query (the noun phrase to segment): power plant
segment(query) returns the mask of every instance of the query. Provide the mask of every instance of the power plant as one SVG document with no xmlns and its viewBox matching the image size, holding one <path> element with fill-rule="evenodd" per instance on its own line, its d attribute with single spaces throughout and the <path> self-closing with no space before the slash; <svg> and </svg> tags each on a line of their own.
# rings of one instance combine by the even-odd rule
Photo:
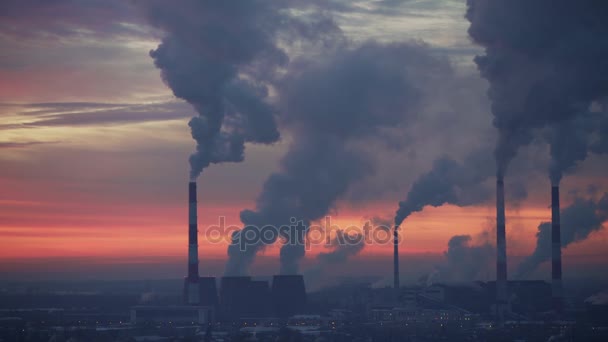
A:
<svg viewBox="0 0 608 342">
<path fill-rule="evenodd" d="M 288 317 L 295 314 L 304 312 L 306 308 L 306 293 L 303 275 L 278 275 L 273 277 L 271 290 L 267 281 L 253 280 L 248 276 L 230 276 L 222 277 L 218 295 L 215 277 L 199 277 L 198 242 L 197 191 L 196 182 L 189 182 L 189 216 L 188 239 L 188 273 L 184 281 L 183 301 L 186 305 L 210 307 L 217 311 L 220 317 L 227 320 L 245 317 L 261 317 L 275 315 L 279 317 Z"/>
<path fill-rule="evenodd" d="M 188 272 L 184 281 L 183 302 L 188 306 L 209 308 L 214 312 L 213 316 L 225 321 L 232 321 L 249 317 L 273 317 L 285 319 L 307 311 L 307 296 L 303 275 L 274 275 L 271 282 L 263 280 L 254 280 L 248 276 L 226 276 L 221 278 L 219 292 L 216 283 L 216 277 L 199 277 L 198 241 L 197 188 L 196 182 L 189 182 Z M 514 304 L 509 298 L 508 290 L 507 269 L 505 197 L 504 180 L 500 176 L 496 182 L 496 283 L 490 282 L 488 289 L 494 295 L 493 312 L 499 325 L 505 324 Z M 559 199 L 559 187 L 553 184 L 551 192 L 552 221 L 551 225 L 552 247 L 552 267 L 551 304 L 555 312 L 560 313 L 563 307 L 561 269 L 560 206 Z M 393 292 L 392 301 L 397 305 L 400 299 L 399 254 L 399 225 L 395 225 L 393 231 Z"/>
</svg>

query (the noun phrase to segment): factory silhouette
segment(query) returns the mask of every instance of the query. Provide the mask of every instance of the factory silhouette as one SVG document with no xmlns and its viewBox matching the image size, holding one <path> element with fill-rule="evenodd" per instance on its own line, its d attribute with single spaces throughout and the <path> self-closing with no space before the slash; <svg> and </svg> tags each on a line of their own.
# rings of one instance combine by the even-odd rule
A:
<svg viewBox="0 0 608 342">
<path fill-rule="evenodd" d="M 459 35 L 442 28 L 444 36 L 424 42 L 421 28 L 395 35 L 385 33 L 383 24 L 455 8 L 455 2 L 425 1 L 288 1 L 254 0 L 222 1 L 148 1 L 131 1 L 138 18 L 118 18 L 111 28 L 96 27 L 110 18 L 97 19 L 89 29 L 73 3 L 47 10 L 40 2 L 14 1 L 16 13 L 34 13 L 22 19 L 29 32 L 47 33 L 41 41 L 70 32 L 90 50 L 100 54 L 90 42 L 107 36 L 86 36 L 96 31 L 129 29 L 139 43 L 120 45 L 135 49 L 158 40 L 146 57 L 175 99 L 194 111 L 187 125 L 196 146 L 189 158 L 188 197 L 184 279 L 113 284 L 97 281 L 77 289 L 45 284 L 45 291 L 22 285 L 0 293 L 0 341 L 236 341 L 608 341 L 608 277 L 593 271 L 593 287 L 578 272 L 562 272 L 562 265 L 574 265 L 576 260 L 562 260 L 562 249 L 602 229 L 608 218 L 608 192 L 600 194 L 605 178 L 598 160 L 608 155 L 608 1 L 510 0 L 462 0 L 460 18 L 469 27 Z M 338 238 L 349 234 L 345 229 L 327 235 L 327 251 L 317 254 L 318 269 L 303 271 L 312 226 L 345 205 L 381 203 L 408 184 L 408 192 L 383 231 L 393 255 L 382 262 L 381 280 L 361 273 L 379 271 L 362 266 L 353 278 L 314 290 L 307 286 L 312 277 L 321 277 L 348 264 L 368 244 L 341 245 Z M 451 206 L 476 210 L 492 203 L 492 241 L 476 247 L 470 235 L 453 235 L 446 250 L 425 253 L 425 263 L 438 256 L 444 263 L 436 271 L 462 272 L 457 266 L 479 268 L 482 261 L 491 261 L 491 274 L 480 280 L 480 272 L 449 278 L 422 277 L 416 282 L 405 282 L 401 243 L 408 240 L 408 217 L 427 208 Z M 224 273 L 207 277 L 205 245 L 200 242 L 197 181 L 210 166 L 244 162 L 252 144 L 269 150 L 275 162 L 254 199 L 249 192 L 270 162 L 264 157 L 239 169 L 247 186 L 235 186 L 229 178 L 220 178 L 223 193 L 253 201 L 251 207 L 240 210 L 240 230 L 233 233 L 227 246 Z M 158 105 L 147 102 L 128 116 L 112 104 L 56 103 L 62 113 L 47 112 L 45 103 L 31 103 L 8 129 L 118 122 L 134 123 L 181 118 L 174 113 L 140 113 Z M 548 182 L 540 191 L 550 204 L 551 220 L 538 225 L 535 250 L 510 275 L 516 254 L 507 237 L 507 206 L 525 198 L 541 167 Z M 281 239 L 277 269 L 264 276 L 252 271 L 258 254 Z M 37 26 L 43 18 L 56 25 L 64 11 L 79 18 L 73 32 L 61 26 L 47 32 Z M 577 170 L 576 186 L 561 188 L 575 199 L 567 208 L 560 208 L 561 178 Z M 58 60 L 55 49 L 42 44 L 34 60 Z M 0 62 L 21 69 L 21 57 L 32 53 L 25 43 L 13 61 Z M 546 273 L 546 280 L 532 280 L 530 274 L 537 269 Z M 452 223 L 443 215 L 442 231 L 428 240 L 446 233 Z M 444 12 L 438 12 L 431 25 L 451 19 Z M 595 255 L 579 265 L 592 267 L 603 254 Z M 10 23 L 0 27 L 0 37 L 15 30 Z M 35 139 L 3 146 L 38 145 Z M 369 33 L 359 27 L 367 16 Z M 106 15 L 120 2 L 109 2 Z M 92 107 L 78 114 L 78 106 Z M 25 121 L 26 113 L 39 121 Z M 264 227 L 275 229 L 266 237 Z M 539 266 L 550 260 L 550 269 Z"/>
<path fill-rule="evenodd" d="M 231 320 L 243 317 L 275 317 L 286 318 L 306 311 L 306 292 L 303 275 L 273 275 L 271 286 L 268 281 L 254 280 L 248 276 L 225 276 L 220 279 L 219 292 L 216 277 L 199 277 L 197 198 L 197 187 L 196 182 L 190 182 L 188 188 L 189 209 L 188 244 L 188 273 L 184 280 L 183 299 L 183 304 L 195 307 L 205 307 L 205 320 Z M 141 306 L 138 311 L 146 311 Z"/>
<path fill-rule="evenodd" d="M 400 287 L 399 270 L 399 224 L 393 227 L 393 286 L 391 291 L 380 295 L 378 310 L 390 312 L 391 320 L 401 315 L 416 315 L 411 312 L 419 301 L 436 302 L 453 301 L 449 305 L 465 312 L 486 312 L 500 327 L 507 321 L 534 312 L 543 312 L 556 319 L 562 318 L 563 308 L 560 225 L 559 186 L 551 186 L 552 238 L 552 282 L 550 286 L 543 281 L 507 281 L 507 261 L 505 203 L 505 189 L 503 179 L 498 179 L 496 183 L 496 242 L 496 281 L 474 283 L 478 288 L 472 291 L 469 286 L 442 284 L 430 284 L 425 288 Z M 184 279 L 182 311 L 188 316 L 194 314 L 199 322 L 232 321 L 273 317 L 286 320 L 299 314 L 308 314 L 311 309 L 308 304 L 304 276 L 299 274 L 283 274 L 273 276 L 271 281 L 255 279 L 249 276 L 200 277 L 199 272 L 199 259 L 197 202 L 197 186 L 195 180 L 188 184 L 188 273 Z M 156 317 L 160 317 L 180 307 L 153 307 L 137 306 L 132 309 L 132 321 L 139 322 Z M 529 301 L 528 307 L 512 299 L 514 294 Z M 172 320 L 176 318 L 169 314 Z"/>
</svg>

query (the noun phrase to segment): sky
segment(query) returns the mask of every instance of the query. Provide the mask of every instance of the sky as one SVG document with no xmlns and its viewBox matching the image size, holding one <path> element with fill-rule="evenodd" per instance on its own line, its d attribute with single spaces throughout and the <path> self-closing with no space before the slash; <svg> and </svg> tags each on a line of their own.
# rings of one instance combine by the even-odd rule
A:
<svg viewBox="0 0 608 342">
<path fill-rule="evenodd" d="M 149 55 L 167 35 L 162 25 L 154 25 L 138 1 L 24 1 L 2 1 L 0 14 L 0 276 L 12 279 L 180 278 L 186 273 L 188 160 L 196 148 L 187 122 L 197 114 L 191 105 L 174 94 Z M 449 78 L 425 72 L 416 79 L 422 90 L 429 88 L 411 122 L 385 135 L 396 138 L 394 148 L 369 143 L 375 171 L 351 183 L 327 212 L 340 227 L 359 225 L 376 216 L 391 222 L 399 201 L 403 201 L 417 178 L 429 171 L 436 159 L 447 156 L 462 162 L 470 152 L 486 146 L 491 150 L 496 139 L 487 91 L 488 83 L 480 75 L 472 58 L 484 51 L 468 37 L 465 0 L 335 1 L 321 5 L 353 49 L 367 42 L 419 44 L 443 65 L 450 65 Z M 241 227 L 240 211 L 254 208 L 268 176 L 282 169 L 282 160 L 299 136 L 293 128 L 280 120 L 281 138 L 270 144 L 245 143 L 244 162 L 212 164 L 198 177 L 200 265 L 202 275 L 222 276 L 227 258 L 227 242 L 212 244 L 201 236 L 224 216 L 228 224 Z M 495 243 L 485 235 L 495 229 L 493 195 L 473 205 L 428 207 L 411 215 L 402 226 L 401 258 L 403 275 L 410 282 L 435 271 L 444 261 L 449 239 L 456 235 L 471 235 L 474 244 Z M 547 143 L 538 138 L 516 156 L 507 179 L 507 234 L 510 269 L 535 249 L 537 226 L 550 218 L 550 182 L 546 172 L 550 159 Z M 607 157 L 593 154 L 565 176 L 562 185 L 562 206 L 568 206 L 577 197 L 593 197 L 608 190 Z M 608 260 L 608 232 L 601 228 L 564 249 L 565 276 L 596 274 Z M 338 276 L 389 276 L 393 245 L 368 246 L 336 268 Z M 255 276 L 279 272 L 279 243 L 263 250 L 250 269 Z M 323 47 L 286 46 L 285 50 L 295 66 L 300 61 L 323 59 Z M 320 261 L 315 257 L 331 249 L 326 246 L 312 246 L 301 267 L 305 275 Z M 272 89 L 267 101 L 280 104 L 283 91 Z M 528 276 L 549 279 L 546 264 Z M 491 267 L 476 276 L 491 280 Z"/>
</svg>

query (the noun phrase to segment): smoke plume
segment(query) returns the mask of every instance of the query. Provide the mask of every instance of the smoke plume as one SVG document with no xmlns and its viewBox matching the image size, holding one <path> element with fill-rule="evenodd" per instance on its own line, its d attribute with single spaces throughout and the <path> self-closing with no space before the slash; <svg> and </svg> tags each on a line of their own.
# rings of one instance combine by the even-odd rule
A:
<svg viewBox="0 0 608 342">
<path fill-rule="evenodd" d="M 608 2 L 588 0 L 577 1 L 563 0 L 468 0 L 467 18 L 470 22 L 469 34 L 475 42 L 485 47 L 485 54 L 474 59 L 483 77 L 490 81 L 489 96 L 491 100 L 495 126 L 498 130 L 498 141 L 495 150 L 498 178 L 503 177 L 509 164 L 519 149 L 532 141 L 536 130 L 572 119 L 586 112 L 592 102 L 608 94 Z"/>
<path fill-rule="evenodd" d="M 341 49 L 315 62 L 298 63 L 298 69 L 292 69 L 281 83 L 279 95 L 282 106 L 281 124 L 290 132 L 292 143 L 281 163 L 281 170 L 268 178 L 257 200 L 255 210 L 243 210 L 240 217 L 246 228 L 233 236 L 233 241 L 228 250 L 229 258 L 225 274 L 245 274 L 258 251 L 264 247 L 265 243 L 249 244 L 244 248 L 239 247 L 239 237 L 246 236 L 248 231 L 255 231 L 266 225 L 281 227 L 290 226 L 292 218 L 303 223 L 304 229 L 288 228 L 291 233 L 284 236 L 285 243 L 281 249 L 281 273 L 297 273 L 299 260 L 304 256 L 304 247 L 301 242 L 310 223 L 326 215 L 347 192 L 352 184 L 374 173 L 373 152 L 365 149 L 366 142 L 381 140 L 383 130 L 404 127 L 414 118 L 426 91 L 422 86 L 431 74 L 449 76 L 452 70 L 446 60 L 433 57 L 427 46 L 417 43 L 383 44 L 370 42 L 358 47 Z"/>
<path fill-rule="evenodd" d="M 564 174 L 572 170 L 578 163 L 583 161 L 587 158 L 590 146 L 590 136 L 594 128 L 591 120 L 586 120 L 579 118 L 565 121 L 555 125 L 551 131 L 549 140 L 551 159 L 549 170 L 550 177 L 552 185 L 559 185 Z"/>
<path fill-rule="evenodd" d="M 327 264 L 333 264 L 342 263 L 348 260 L 349 257 L 356 255 L 365 247 L 364 241 L 365 242 L 363 234 L 350 235 L 345 233 L 342 229 L 336 232 L 336 237 L 331 241 L 330 246 L 333 250 L 330 252 L 323 252 L 318 254 L 317 259 L 320 263 Z"/>
<path fill-rule="evenodd" d="M 300 37 L 316 36 L 314 27 L 331 29 L 331 23 L 323 19 L 309 24 L 292 18 L 285 9 L 287 2 L 276 2 L 261 0 L 222 1 L 206 0 L 187 0 L 171 1 L 152 0 L 142 2 L 150 23 L 165 33 L 160 45 L 149 53 L 160 70 L 163 80 L 172 90 L 175 96 L 185 100 L 193 106 L 198 113 L 189 123 L 192 135 L 197 143 L 196 152 L 190 156 L 191 178 L 195 179 L 209 164 L 243 161 L 245 142 L 271 144 L 279 139 L 275 116 L 275 109 L 268 102 L 269 86 L 273 81 L 279 68 L 286 66 L 289 60 L 287 54 L 277 43 L 283 38 L 292 41 Z"/>
<path fill-rule="evenodd" d="M 608 193 L 606 193 L 599 200 L 576 198 L 572 205 L 561 211 L 561 243 L 563 249 L 573 243 L 585 240 L 592 232 L 597 231 L 603 228 L 603 224 L 608 218 Z M 543 222 L 538 227 L 536 247 L 532 254 L 522 261 L 518 268 L 517 275 L 520 278 L 524 277 L 532 272 L 543 262 L 551 259 L 551 222 Z"/>
<path fill-rule="evenodd" d="M 470 155 L 462 162 L 446 157 L 441 158 L 435 161 L 431 170 L 416 180 L 408 193 L 406 200 L 400 202 L 395 217 L 395 225 L 399 226 L 412 213 L 421 211 L 427 205 L 436 207 L 446 204 L 451 204 L 461 206 L 471 205 L 483 202 L 489 198 L 491 193 L 482 183 L 490 177 L 493 172 L 489 167 L 491 158 L 489 154 L 479 151 Z"/>
<path fill-rule="evenodd" d="M 477 280 L 486 271 L 490 269 L 496 252 L 494 246 L 487 242 L 474 244 L 470 235 L 456 235 L 451 238 L 448 243 L 448 249 L 444 254 L 446 262 L 438 268 L 442 281 L 447 281 L 456 282 Z"/>
<path fill-rule="evenodd" d="M 561 122 L 553 125 L 546 140 L 549 142 L 551 154 L 551 162 L 549 172 L 552 185 L 558 185 L 564 175 L 573 171 L 578 164 L 586 160 L 590 153 L 600 154 L 604 154 L 608 153 L 608 113 L 606 106 L 606 100 L 604 99 L 593 104 L 589 110 L 582 112 L 577 116 L 572 119 Z"/>
</svg>

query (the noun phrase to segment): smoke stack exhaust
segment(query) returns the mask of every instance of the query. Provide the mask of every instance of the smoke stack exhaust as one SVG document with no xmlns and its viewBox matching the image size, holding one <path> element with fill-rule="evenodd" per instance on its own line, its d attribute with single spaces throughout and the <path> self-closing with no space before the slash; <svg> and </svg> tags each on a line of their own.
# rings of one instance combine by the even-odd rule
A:
<svg viewBox="0 0 608 342">
<path fill-rule="evenodd" d="M 197 305 L 200 303 L 199 273 L 198 246 L 197 204 L 197 187 L 196 182 L 191 181 L 189 184 L 189 208 L 188 251 L 188 274 L 185 280 L 184 293 L 184 301 L 186 304 Z"/>
<path fill-rule="evenodd" d="M 508 306 L 507 285 L 507 265 L 506 242 L 506 229 L 505 206 L 504 183 L 503 178 L 497 178 L 497 219 L 497 263 L 496 286 L 496 311 L 499 322 L 504 322 L 504 317 Z"/>
<path fill-rule="evenodd" d="M 395 224 L 394 231 L 394 287 L 396 299 L 397 299 L 400 286 L 399 271 L 399 253 L 398 249 L 399 239 L 399 232 L 398 234 L 399 226 Z"/>
<path fill-rule="evenodd" d="M 552 208 L 552 295 L 554 308 L 559 314 L 562 310 L 563 301 L 562 294 L 562 272 L 561 249 L 561 236 L 560 213 L 559 190 L 559 186 L 552 186 L 551 192 L 552 202 L 551 206 Z"/>
</svg>

